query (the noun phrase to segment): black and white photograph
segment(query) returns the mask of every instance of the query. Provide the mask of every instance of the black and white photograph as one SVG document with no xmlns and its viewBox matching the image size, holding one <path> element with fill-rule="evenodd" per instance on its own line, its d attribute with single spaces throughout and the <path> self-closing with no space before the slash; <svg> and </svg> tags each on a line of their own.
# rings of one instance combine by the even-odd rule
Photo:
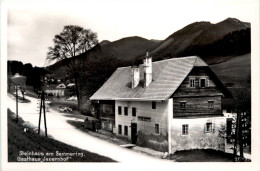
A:
<svg viewBox="0 0 260 171">
<path fill-rule="evenodd" d="M 95 0 L 15 1 L 1 0 L 1 147 L 1 170 L 143 170 L 259 170 L 260 139 L 259 92 L 259 0 L 185 0 L 181 1 L 137 0 Z"/>
</svg>

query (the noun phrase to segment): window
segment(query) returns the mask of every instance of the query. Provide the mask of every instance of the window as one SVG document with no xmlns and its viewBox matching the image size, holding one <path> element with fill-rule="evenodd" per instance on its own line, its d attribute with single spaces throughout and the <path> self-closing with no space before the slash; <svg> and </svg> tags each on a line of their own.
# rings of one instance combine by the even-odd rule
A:
<svg viewBox="0 0 260 171">
<path fill-rule="evenodd" d="M 152 109 L 156 109 L 156 102 L 154 100 L 152 103 Z"/>
<path fill-rule="evenodd" d="M 206 132 L 212 132 L 212 123 L 206 123 Z"/>
<path fill-rule="evenodd" d="M 122 110 L 121 106 L 118 106 L 118 114 L 121 115 L 122 114 Z"/>
<path fill-rule="evenodd" d="M 118 134 L 122 134 L 122 125 L 118 125 Z"/>
<path fill-rule="evenodd" d="M 186 102 L 185 101 L 181 101 L 180 104 L 180 108 L 183 110 L 187 109 L 186 108 Z"/>
<path fill-rule="evenodd" d="M 200 81 L 200 86 L 201 88 L 205 88 L 206 86 L 206 79 L 205 78 L 201 78 Z"/>
<path fill-rule="evenodd" d="M 128 126 L 124 126 L 124 135 L 126 135 L 127 137 L 128 133 Z"/>
<path fill-rule="evenodd" d="M 214 109 L 214 101 L 208 101 L 209 105 L 209 109 Z"/>
<path fill-rule="evenodd" d="M 182 135 L 188 135 L 188 124 L 184 124 L 183 126 L 182 124 Z"/>
<path fill-rule="evenodd" d="M 128 115 L 128 107 L 124 107 L 124 115 Z"/>
<path fill-rule="evenodd" d="M 132 109 L 132 116 L 134 116 L 135 118 L 136 114 L 136 108 L 134 106 Z"/>
<path fill-rule="evenodd" d="M 195 78 L 190 78 L 189 82 L 190 86 L 191 87 L 195 87 Z"/>
<path fill-rule="evenodd" d="M 159 124 L 155 124 L 155 134 L 159 134 Z"/>
</svg>

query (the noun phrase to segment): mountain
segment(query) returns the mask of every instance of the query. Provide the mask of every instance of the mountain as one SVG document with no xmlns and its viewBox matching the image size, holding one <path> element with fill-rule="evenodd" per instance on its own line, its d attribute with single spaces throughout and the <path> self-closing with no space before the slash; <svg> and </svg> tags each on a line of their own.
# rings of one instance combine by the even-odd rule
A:
<svg viewBox="0 0 260 171">
<path fill-rule="evenodd" d="M 158 43 L 154 41 L 145 39 L 145 38 L 134 36 L 136 37 L 129 37 L 125 38 L 112 42 L 106 44 L 100 47 L 99 51 L 99 55 L 103 56 L 107 56 L 114 57 L 121 60 L 128 60 L 126 61 L 132 60 L 137 56 L 141 55 L 142 54 L 147 50 L 149 50 L 157 45 Z"/>
<path fill-rule="evenodd" d="M 179 53 L 187 48 L 193 41 L 193 39 L 197 38 L 199 36 L 203 29 L 204 29 L 208 28 L 211 24 L 208 22 L 195 22 L 174 33 L 167 38 L 163 41 L 161 42 L 159 46 L 158 46 L 150 52 L 152 56 L 156 56 L 156 58 L 173 57 L 174 57 Z"/>
<path fill-rule="evenodd" d="M 162 42 L 162 40 L 152 39 L 149 40 L 152 41 L 156 43 L 158 43 Z"/>
<path fill-rule="evenodd" d="M 75 58 L 85 61 L 94 59 L 105 58 L 114 58 L 117 60 L 122 61 L 121 63 L 122 65 L 126 65 L 132 63 L 129 61 L 134 61 L 135 57 L 138 56 L 142 55 L 146 50 L 149 50 L 153 48 L 157 45 L 158 45 L 158 41 L 149 40 L 141 37 L 133 36 L 135 37 L 130 37 L 124 38 L 111 42 L 107 40 L 102 41 L 96 46 L 90 50 L 86 53 L 78 56 Z M 53 72 L 52 76 L 56 77 L 61 78 L 65 77 L 66 69 L 65 64 L 71 60 L 72 59 L 67 59 L 69 60 L 64 60 L 57 62 L 54 64 L 47 67 L 49 70 Z"/>
<path fill-rule="evenodd" d="M 175 32 L 164 40 L 157 40 L 153 39 L 149 40 L 138 36 L 124 38 L 111 42 L 107 40 L 103 41 L 86 53 L 76 57 L 76 59 L 80 59 L 86 61 L 93 59 L 97 60 L 101 58 L 104 62 L 107 59 L 115 60 L 117 66 L 113 66 L 114 68 L 133 64 L 134 62 L 139 64 L 147 49 L 150 51 L 151 56 L 153 56 L 153 61 L 176 57 L 195 55 L 199 56 L 205 60 L 210 65 L 224 62 L 237 56 L 247 54 L 251 52 L 251 44 L 250 38 L 251 34 L 250 23 L 240 21 L 234 18 L 227 18 L 227 19 L 215 24 L 203 21 L 201 22 L 195 22 Z M 66 69 L 63 65 L 70 60 L 65 61 L 61 61 L 47 68 L 54 73 L 54 76 L 64 77 Z"/>
<path fill-rule="evenodd" d="M 101 47 L 102 46 L 106 45 L 110 43 L 112 43 L 108 40 L 104 40 L 99 43 Z"/>
<path fill-rule="evenodd" d="M 193 45 L 196 44 L 202 45 L 201 46 L 210 44 L 216 42 L 216 41 L 221 39 L 228 34 L 232 32 L 240 30 L 244 30 L 251 27 L 250 26 L 250 25 L 251 24 L 242 22 L 234 18 L 229 18 L 216 24 L 211 24 L 208 28 L 203 30 L 199 36 L 194 40 Z"/>
<path fill-rule="evenodd" d="M 211 24 L 210 22 L 196 22 L 189 25 L 172 34 L 151 51 L 151 54 L 154 58 L 154 60 L 159 60 L 167 58 L 182 56 L 197 55 L 203 58 L 206 62 L 209 61 L 211 57 L 217 56 L 238 55 L 242 55 L 237 53 L 237 49 L 243 48 L 245 51 L 240 53 L 250 53 L 250 47 L 248 49 L 248 45 L 250 46 L 250 23 L 242 22 L 234 18 L 229 18 L 225 20 L 215 24 Z M 240 47 L 236 49 L 228 49 L 223 46 L 221 50 L 219 47 L 224 45 L 233 46 L 239 42 Z M 216 62 L 211 60 L 212 64 Z"/>
<path fill-rule="evenodd" d="M 170 58 L 194 55 L 200 56 L 206 61 L 225 84 L 230 88 L 235 88 L 244 87 L 248 84 L 250 84 L 251 68 L 250 60 L 251 54 L 251 32 L 250 23 L 242 22 L 233 18 L 230 18 L 215 24 L 208 22 L 196 22 L 188 25 L 172 34 L 164 40 L 159 41 L 154 39 L 148 40 L 141 37 L 129 37 L 111 42 L 107 40 L 101 42 L 87 52 L 75 57 L 60 61 L 48 67 L 48 70 L 52 72 L 51 77 L 65 80 L 70 79 L 78 82 L 79 102 L 86 103 L 88 98 L 109 78 L 118 67 L 122 67 L 140 63 L 147 50 L 148 50 L 153 58 L 153 61 L 157 61 Z M 73 61 L 78 64 L 75 68 L 77 73 L 73 76 L 66 71 L 66 63 L 70 62 Z"/>
</svg>

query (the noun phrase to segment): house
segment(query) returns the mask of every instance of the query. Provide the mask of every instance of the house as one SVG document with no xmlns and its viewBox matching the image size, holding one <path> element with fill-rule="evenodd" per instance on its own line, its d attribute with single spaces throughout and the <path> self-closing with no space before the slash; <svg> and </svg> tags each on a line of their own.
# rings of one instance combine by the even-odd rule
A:
<svg viewBox="0 0 260 171">
<path fill-rule="evenodd" d="M 67 86 L 67 88 L 71 88 L 75 87 L 75 83 L 69 83 Z"/>
<path fill-rule="evenodd" d="M 64 88 L 65 90 L 66 86 L 65 84 L 64 84 L 60 84 L 55 88 Z"/>
<path fill-rule="evenodd" d="M 46 88 L 45 92 L 49 95 L 52 94 L 54 96 L 59 97 L 63 97 L 65 94 L 65 89 L 63 88 Z"/>
<path fill-rule="evenodd" d="M 143 64 L 136 66 L 122 67 L 117 69 L 98 91 L 93 94 L 89 99 L 100 102 L 105 101 L 114 101 L 115 107 L 115 124 L 114 133 L 119 136 L 127 139 L 135 144 L 161 151 L 172 153 L 178 150 L 197 149 L 204 149 L 208 148 L 225 151 L 226 140 L 219 134 L 224 131 L 227 123 L 227 117 L 223 116 L 222 111 L 221 102 L 223 97 L 232 97 L 231 94 L 205 62 L 201 58 L 194 56 L 175 58 L 154 62 L 153 63 L 148 51 L 143 59 Z"/>
<path fill-rule="evenodd" d="M 56 86 L 57 85 L 50 84 L 45 87 L 45 92 L 49 95 L 55 96 L 58 97 L 64 97 L 65 95 L 66 88 L 65 84 L 60 84 Z"/>
</svg>

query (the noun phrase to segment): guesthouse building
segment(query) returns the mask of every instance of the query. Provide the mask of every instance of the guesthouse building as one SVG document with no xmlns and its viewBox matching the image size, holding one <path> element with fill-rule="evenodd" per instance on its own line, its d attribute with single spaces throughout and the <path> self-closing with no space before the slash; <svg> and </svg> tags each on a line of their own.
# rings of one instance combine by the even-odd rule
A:
<svg viewBox="0 0 260 171">
<path fill-rule="evenodd" d="M 150 148 L 160 151 L 172 153 L 178 150 L 199 149 L 205 149 L 207 148 L 225 151 L 225 138 L 219 135 L 225 130 L 227 122 L 227 117 L 223 116 L 221 104 L 223 98 L 233 96 L 226 88 L 210 68 L 200 57 L 194 56 L 174 58 L 155 62 L 153 63 L 148 51 L 143 59 L 143 63 L 138 66 L 131 66 L 118 68 L 99 90 L 92 95 L 90 100 L 101 101 L 114 101 L 115 125 L 114 132 L 118 136 L 129 140 L 131 143 Z"/>
</svg>

